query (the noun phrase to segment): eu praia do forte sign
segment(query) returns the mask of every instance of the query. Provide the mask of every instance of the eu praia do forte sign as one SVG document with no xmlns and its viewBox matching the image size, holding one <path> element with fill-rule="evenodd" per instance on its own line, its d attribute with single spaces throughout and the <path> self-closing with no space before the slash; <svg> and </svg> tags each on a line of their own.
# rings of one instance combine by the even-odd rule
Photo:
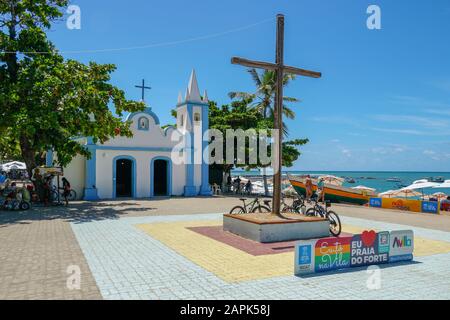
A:
<svg viewBox="0 0 450 320">
<path fill-rule="evenodd" d="M 295 274 L 303 274 L 321 272 L 348 268 L 391 263 L 402 261 L 410 261 L 413 259 L 414 241 L 414 235 L 412 230 L 390 231 L 377 232 L 370 230 L 357 235 L 326 238 L 302 241 L 297 242 L 295 248 Z"/>
</svg>

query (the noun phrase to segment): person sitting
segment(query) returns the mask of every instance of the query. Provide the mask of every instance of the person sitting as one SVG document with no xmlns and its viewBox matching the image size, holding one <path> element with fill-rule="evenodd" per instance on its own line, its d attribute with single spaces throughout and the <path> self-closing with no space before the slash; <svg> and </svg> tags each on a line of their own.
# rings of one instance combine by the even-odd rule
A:
<svg viewBox="0 0 450 320">
<path fill-rule="evenodd" d="M 441 201 L 441 211 L 450 211 L 450 196 L 447 197 L 447 198 Z"/>
</svg>

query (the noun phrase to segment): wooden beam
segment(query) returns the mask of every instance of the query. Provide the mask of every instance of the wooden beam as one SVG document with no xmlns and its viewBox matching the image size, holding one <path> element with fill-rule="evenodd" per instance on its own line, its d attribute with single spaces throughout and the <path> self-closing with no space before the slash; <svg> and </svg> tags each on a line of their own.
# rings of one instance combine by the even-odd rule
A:
<svg viewBox="0 0 450 320">
<path fill-rule="evenodd" d="M 273 63 L 264 62 L 251 60 L 246 59 L 237 57 L 233 57 L 231 60 L 231 63 L 234 64 L 240 65 L 252 68 L 256 68 L 270 70 L 275 70 L 277 69 L 277 65 Z"/>
<path fill-rule="evenodd" d="M 258 61 L 235 57 L 231 58 L 231 63 L 248 67 L 252 68 L 256 68 L 270 70 L 274 71 L 278 68 L 277 64 L 273 63 Z M 290 66 L 283 66 L 284 73 L 286 73 L 298 75 L 315 78 L 319 78 L 323 75 L 319 72 L 317 72 Z"/>
<path fill-rule="evenodd" d="M 289 66 L 285 66 L 283 67 L 284 73 L 285 73 L 298 75 L 315 78 L 319 78 L 322 76 L 321 72 L 312 71 L 299 68 L 297 68 Z"/>
</svg>

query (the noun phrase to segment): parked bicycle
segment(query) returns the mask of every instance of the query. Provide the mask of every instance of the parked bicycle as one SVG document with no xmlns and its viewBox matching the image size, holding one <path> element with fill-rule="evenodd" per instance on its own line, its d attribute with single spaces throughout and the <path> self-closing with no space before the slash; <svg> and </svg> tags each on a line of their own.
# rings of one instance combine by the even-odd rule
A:
<svg viewBox="0 0 450 320">
<path fill-rule="evenodd" d="M 313 207 L 309 208 L 306 212 L 306 216 L 316 216 L 328 219 L 330 222 L 330 230 L 331 234 L 335 236 L 339 236 L 342 230 L 342 228 L 339 216 L 333 211 L 327 209 L 332 206 L 330 201 L 325 201 L 325 206 L 320 205 L 318 200 L 317 198 L 313 201 L 315 202 Z"/>
<path fill-rule="evenodd" d="M 236 214 L 257 213 L 269 213 L 271 212 L 270 205 L 270 200 L 263 200 L 263 204 L 261 204 L 261 201 L 257 196 L 254 200 L 247 204 L 246 201 L 249 200 L 245 198 L 241 198 L 239 199 L 243 202 L 243 206 L 239 206 L 239 205 L 234 207 L 230 210 L 230 214 Z"/>
<path fill-rule="evenodd" d="M 64 198 L 65 200 L 64 193 L 64 188 L 62 187 L 58 188 L 60 189 L 58 190 L 57 186 L 53 185 L 52 187 L 51 194 L 51 200 L 52 198 L 55 202 L 59 200 L 61 202 Z M 73 201 L 77 199 L 77 194 L 75 190 L 71 189 L 67 197 L 68 202 L 69 201 Z"/>
<path fill-rule="evenodd" d="M 306 206 L 306 201 L 303 195 L 297 195 L 296 200 L 295 198 L 292 204 L 293 212 L 303 214 L 307 213 L 306 212 L 307 207 Z"/>
</svg>

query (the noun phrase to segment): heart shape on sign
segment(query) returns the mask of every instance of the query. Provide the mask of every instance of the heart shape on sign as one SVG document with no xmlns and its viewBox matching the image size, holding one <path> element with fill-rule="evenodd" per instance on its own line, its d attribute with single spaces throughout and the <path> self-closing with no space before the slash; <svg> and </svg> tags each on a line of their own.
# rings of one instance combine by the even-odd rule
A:
<svg viewBox="0 0 450 320">
<path fill-rule="evenodd" d="M 376 232 L 372 230 L 368 231 L 366 231 L 362 232 L 361 237 L 362 242 L 365 246 L 369 247 L 373 245 L 373 244 L 376 239 Z"/>
</svg>

